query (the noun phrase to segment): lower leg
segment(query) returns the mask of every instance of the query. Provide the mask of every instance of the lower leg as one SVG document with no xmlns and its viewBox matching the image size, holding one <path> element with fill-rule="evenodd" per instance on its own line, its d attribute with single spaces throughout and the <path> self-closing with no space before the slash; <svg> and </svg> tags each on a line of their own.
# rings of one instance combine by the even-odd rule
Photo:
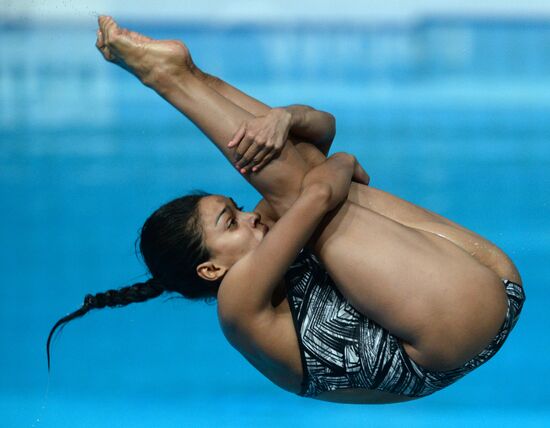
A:
<svg viewBox="0 0 550 428">
<path fill-rule="evenodd" d="M 218 77 L 206 73 L 193 64 L 192 70 L 194 75 L 205 83 L 211 88 L 232 102 L 256 117 L 265 115 L 270 111 L 271 107 L 264 103 L 233 86 Z M 326 158 L 318 148 L 306 141 L 293 141 L 294 146 L 302 158 L 310 168 L 323 162 Z"/>
<path fill-rule="evenodd" d="M 190 120 L 211 140 L 230 162 L 232 162 L 234 149 L 228 149 L 227 144 L 243 122 L 254 116 L 232 102 L 213 89 L 194 73 L 188 50 L 182 43 L 174 41 L 157 41 L 138 34 L 121 29 L 112 19 L 101 17 L 100 22 L 100 31 L 97 44 L 106 59 L 116 63 L 135 75 L 146 85 L 153 89 Z M 285 212 L 299 194 L 302 179 L 309 168 L 292 144 L 286 144 L 279 156 L 260 171 L 243 176 L 262 194 L 279 215 Z"/>
<path fill-rule="evenodd" d="M 444 358 L 435 349 L 436 359 L 431 358 L 434 348 L 431 343 L 425 343 L 418 340 L 423 327 L 422 318 L 409 316 L 406 328 L 398 317 L 387 318 L 387 314 L 403 310 L 399 299 L 392 298 L 385 302 L 383 298 L 389 296 L 367 291 L 367 287 L 346 287 L 359 279 L 346 275 L 352 270 L 346 270 L 342 255 L 353 253 L 352 239 L 340 236 L 339 242 L 344 244 L 340 251 L 337 243 L 318 245 L 318 253 L 336 278 L 344 295 L 366 314 L 406 341 L 405 348 L 412 357 L 428 366 L 435 362 L 435 368 L 443 360 L 443 367 L 448 363 L 452 367 L 476 354 L 493 334 L 494 327 L 500 325 L 499 296 L 495 296 L 492 314 L 481 321 L 477 337 L 467 342 L 460 353 Z M 489 258 L 497 252 L 503 253 L 495 246 L 474 233 L 436 214 L 380 190 L 354 183 L 347 199 L 371 211 L 369 221 L 387 223 L 382 216 L 409 228 L 427 232 L 445 238 L 472 256 L 480 263 L 491 268 L 502 277 L 507 277 L 516 283 L 520 278 L 512 272 L 496 268 Z M 218 78 L 201 71 L 198 67 L 193 67 L 193 74 L 227 99 L 255 116 L 266 115 L 270 107 Z M 324 160 L 324 155 L 311 144 L 303 142 L 294 145 L 307 164 L 312 166 Z M 464 253 L 447 244 L 446 250 L 450 256 L 464 258 L 462 266 L 471 265 L 474 270 L 480 267 L 478 263 L 468 263 Z M 423 313 L 427 315 L 424 319 L 431 320 L 430 309 L 423 306 L 426 301 L 418 300 L 417 313 Z M 410 296 L 409 303 L 424 293 L 416 287 L 409 288 L 415 297 Z M 357 253 L 364 249 L 364 245 L 359 246 Z M 381 224 L 380 229 L 387 228 L 387 224 Z M 406 294 L 401 293 L 400 298 L 405 299 Z M 487 277 L 491 276 L 487 272 L 481 275 Z M 442 289 L 453 285 L 447 283 Z M 358 281 L 369 281 L 365 277 Z M 365 295 L 369 301 L 365 305 Z M 379 246 L 376 254 L 380 256 Z M 354 258 L 346 257 L 349 262 Z M 398 233 L 404 233 L 403 227 Z M 391 250 L 395 260 L 396 254 Z M 384 256 L 378 264 L 383 263 Z M 408 262 L 414 260 L 407 257 Z M 373 304 L 379 298 L 383 299 Z M 427 289 L 427 293 L 434 293 Z M 348 218 L 354 217 L 348 214 Z M 352 230 L 348 227 L 343 229 Z"/>
<path fill-rule="evenodd" d="M 474 232 L 463 227 L 438 214 L 418 206 L 381 190 L 353 182 L 348 198 L 349 200 L 406 226 L 432 233 L 447 239 L 465 251 L 481 263 L 494 271 L 502 278 L 506 278 L 516 283 L 522 284 L 518 271 L 507 255 L 494 244 Z M 194 65 L 193 74 L 213 89 L 238 106 L 255 116 L 266 115 L 270 107 L 217 77 L 206 73 Z M 301 156 L 312 166 L 324 160 L 322 153 L 311 144 L 299 143 L 296 147 Z"/>
<path fill-rule="evenodd" d="M 221 79 L 217 77 L 204 72 L 198 67 L 194 66 L 192 70 L 193 74 L 221 95 L 247 112 L 256 117 L 266 115 L 269 111 L 271 107 L 245 93 Z"/>
</svg>

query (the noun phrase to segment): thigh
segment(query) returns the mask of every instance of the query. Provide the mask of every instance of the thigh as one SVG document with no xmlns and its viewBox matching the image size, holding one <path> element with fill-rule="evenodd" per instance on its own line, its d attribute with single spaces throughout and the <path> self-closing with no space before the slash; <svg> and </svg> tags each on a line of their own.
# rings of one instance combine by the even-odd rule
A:
<svg viewBox="0 0 550 428">
<path fill-rule="evenodd" d="M 521 285 L 522 283 L 518 270 L 512 261 L 501 249 L 491 242 L 478 234 L 438 214 L 409 202 L 403 199 L 382 190 L 356 183 L 352 183 L 348 199 L 361 206 L 367 208 L 406 226 L 432 233 L 449 240 L 467 252 L 482 264 L 492 269 L 499 277 L 508 279 Z M 313 166 L 323 161 L 324 157 L 319 150 L 307 143 L 299 143 L 294 146 L 307 164 Z"/>
<path fill-rule="evenodd" d="M 510 258 L 498 247 L 493 243 L 474 232 L 438 214 L 397 197 L 379 189 L 354 183 L 350 191 L 349 199 L 358 204 L 410 227 L 432 233 L 444 238 L 457 245 L 481 263 L 494 271 L 501 278 L 505 278 L 521 285 L 521 278 L 516 267 Z"/>
<path fill-rule="evenodd" d="M 421 365 L 431 359 L 447 362 L 473 356 L 487 345 L 500 326 L 506 309 L 506 298 L 500 279 L 493 271 L 480 263 L 463 250 L 449 241 L 434 234 L 411 228 L 375 212 L 347 201 L 331 219 L 315 241 L 314 250 L 342 293 L 355 308 L 412 346 L 408 350 L 418 352 L 413 356 Z"/>
</svg>

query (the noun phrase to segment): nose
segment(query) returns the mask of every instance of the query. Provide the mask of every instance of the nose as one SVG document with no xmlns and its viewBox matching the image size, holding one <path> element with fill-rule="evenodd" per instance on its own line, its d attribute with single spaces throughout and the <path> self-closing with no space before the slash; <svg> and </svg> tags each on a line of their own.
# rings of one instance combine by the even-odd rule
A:
<svg viewBox="0 0 550 428">
<path fill-rule="evenodd" d="M 261 221 L 261 216 L 259 213 L 253 212 L 252 215 L 251 219 L 253 227 L 256 227 Z"/>
</svg>

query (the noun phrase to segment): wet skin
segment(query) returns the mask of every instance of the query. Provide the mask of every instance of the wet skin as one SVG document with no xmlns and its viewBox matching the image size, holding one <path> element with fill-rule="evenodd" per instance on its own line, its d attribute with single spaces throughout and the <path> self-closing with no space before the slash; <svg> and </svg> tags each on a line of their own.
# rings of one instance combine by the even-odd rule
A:
<svg viewBox="0 0 550 428">
<path fill-rule="evenodd" d="M 317 250 L 346 297 L 365 313 L 401 336 L 422 339 L 416 348 L 407 349 L 415 359 L 435 369 L 457 365 L 482 346 L 501 323 L 504 302 L 499 279 L 502 271 L 514 274 L 515 268 L 502 256 L 496 255 L 505 269 L 492 271 L 482 264 L 481 255 L 466 250 L 466 245 L 474 239 L 483 243 L 471 231 L 465 232 L 425 211 L 373 189 L 369 195 L 366 189 L 354 203 L 349 203 L 328 227 L 328 231 L 318 244 Z M 112 20 L 104 19 L 98 43 L 106 59 L 115 62 L 133 73 L 145 84 L 152 87 L 199 126 L 229 158 L 230 154 L 224 147 L 233 134 L 226 128 L 239 126 L 239 112 L 188 77 L 190 57 L 185 45 L 174 41 L 155 41 L 119 28 Z M 261 242 L 253 215 L 234 211 L 235 221 L 240 222 L 239 234 L 230 238 L 227 232 L 211 229 L 207 237 L 220 265 L 227 269 Z M 301 165 L 290 149 L 264 173 L 250 180 L 276 206 L 280 195 L 295 193 L 294 178 L 286 188 L 280 177 L 296 177 L 292 171 Z M 223 210 L 226 201 L 215 199 L 206 203 L 204 215 L 211 220 Z M 394 260 L 395 266 L 387 266 L 387 260 Z M 365 196 L 365 205 L 361 205 L 361 196 Z M 351 271 L 346 266 L 361 267 Z M 407 220 L 402 223 L 400 211 Z M 228 217 L 232 213 L 224 213 L 222 217 Z M 178 84 L 172 85 L 175 77 Z"/>
</svg>

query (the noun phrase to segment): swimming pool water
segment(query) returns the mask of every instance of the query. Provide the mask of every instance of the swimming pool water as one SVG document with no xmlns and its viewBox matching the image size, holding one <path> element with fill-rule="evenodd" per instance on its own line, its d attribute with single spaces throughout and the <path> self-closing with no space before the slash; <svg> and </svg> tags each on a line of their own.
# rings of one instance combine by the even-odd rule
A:
<svg viewBox="0 0 550 428">
<path fill-rule="evenodd" d="M 295 426 L 297 422 L 319 426 L 515 426 L 544 426 L 549 419 L 548 324 L 550 257 L 550 49 L 550 21 L 427 20 L 407 27 L 367 27 L 342 25 L 226 26 L 121 22 L 155 37 L 186 40 L 196 64 L 273 106 L 301 103 L 332 112 L 337 118 L 337 134 L 333 149 L 354 152 L 371 176 L 371 184 L 437 212 L 489 238 L 510 255 L 522 274 L 527 296 L 523 314 L 505 346 L 491 361 L 446 390 L 419 401 L 389 406 L 348 406 L 303 399 L 273 386 L 225 341 L 217 323 L 215 306 L 164 298 L 113 310 L 94 311 L 68 325 L 53 343 L 49 395 L 45 348 L 46 335 L 57 319 L 81 306 L 85 294 L 119 287 L 144 279 L 145 268 L 134 254 L 134 241 L 145 218 L 162 203 L 195 188 L 231 195 L 250 210 L 258 197 L 194 126 L 155 94 L 125 72 L 103 61 L 96 49 L 94 28 L 21 24 L 0 27 L 0 270 L 1 366 L 4 372 L 0 383 L 2 426 L 72 427 L 133 426 Z"/>
</svg>

